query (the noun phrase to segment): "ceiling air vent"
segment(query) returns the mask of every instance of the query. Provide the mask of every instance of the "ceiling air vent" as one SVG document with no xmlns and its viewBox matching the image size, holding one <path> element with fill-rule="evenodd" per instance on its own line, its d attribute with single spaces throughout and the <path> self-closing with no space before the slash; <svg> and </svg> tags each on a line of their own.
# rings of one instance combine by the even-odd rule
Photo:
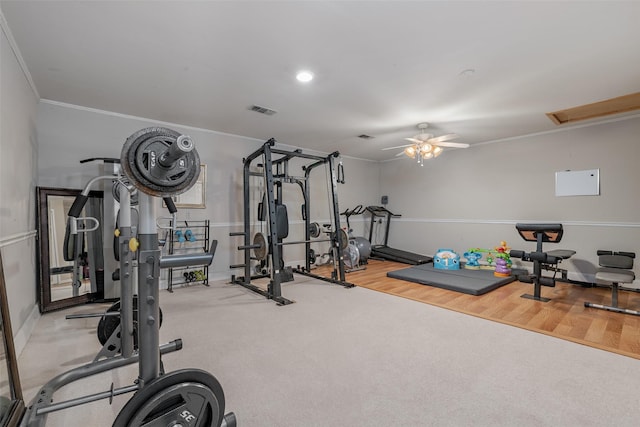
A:
<svg viewBox="0 0 640 427">
<path fill-rule="evenodd" d="M 556 125 L 570 123 L 582 120 L 598 118 L 604 116 L 629 112 L 640 109 L 640 92 L 631 94 L 581 106 L 575 107 L 546 114 Z"/>
<path fill-rule="evenodd" d="M 360 134 L 362 135 L 358 135 L 358 138 L 365 139 L 370 139 L 374 138 L 373 136 L 365 134 Z"/>
<path fill-rule="evenodd" d="M 249 110 L 253 111 L 270 116 L 275 114 L 278 113 L 274 110 L 256 105 L 252 105 L 249 109 Z"/>
</svg>

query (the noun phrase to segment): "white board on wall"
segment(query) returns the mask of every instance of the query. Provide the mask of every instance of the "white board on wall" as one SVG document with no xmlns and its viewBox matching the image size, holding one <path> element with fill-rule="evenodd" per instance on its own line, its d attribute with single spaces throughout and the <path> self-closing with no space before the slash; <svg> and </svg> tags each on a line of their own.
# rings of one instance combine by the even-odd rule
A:
<svg viewBox="0 0 640 427">
<path fill-rule="evenodd" d="M 566 171 L 556 172 L 555 181 L 555 196 L 590 196 L 599 195 L 599 169 L 589 169 L 591 170 L 571 171 Z"/>
</svg>

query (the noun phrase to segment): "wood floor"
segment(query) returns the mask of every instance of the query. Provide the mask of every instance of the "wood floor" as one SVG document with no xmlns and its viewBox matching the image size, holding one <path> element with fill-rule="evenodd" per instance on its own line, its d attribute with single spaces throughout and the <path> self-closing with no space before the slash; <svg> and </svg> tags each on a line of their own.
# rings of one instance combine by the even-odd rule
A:
<svg viewBox="0 0 640 427">
<path fill-rule="evenodd" d="M 584 307 L 584 301 L 609 304 L 611 291 L 605 288 L 590 288 L 558 282 L 554 288 L 542 287 L 542 296 L 552 299 L 546 303 L 520 297 L 525 293 L 533 294 L 533 285 L 516 281 L 483 295 L 475 296 L 386 277 L 387 272 L 410 267 L 406 265 L 389 261 L 370 260 L 366 270 L 347 273 L 347 281 L 362 287 L 414 300 L 541 333 L 635 358 L 640 360 L 640 317 L 631 315 Z M 640 293 L 620 291 L 619 306 L 636 309 L 640 308 Z M 317 273 L 322 274 L 320 268 Z"/>
</svg>

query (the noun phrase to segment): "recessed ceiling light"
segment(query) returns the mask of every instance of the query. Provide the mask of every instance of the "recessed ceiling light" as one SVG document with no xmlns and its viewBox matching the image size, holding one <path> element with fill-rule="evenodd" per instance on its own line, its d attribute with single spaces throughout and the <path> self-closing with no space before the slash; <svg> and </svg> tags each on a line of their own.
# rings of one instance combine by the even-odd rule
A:
<svg viewBox="0 0 640 427">
<path fill-rule="evenodd" d="M 296 79 L 301 82 L 306 83 L 311 81 L 314 77 L 313 73 L 312 73 L 308 71 L 301 71 L 296 75 Z"/>
</svg>

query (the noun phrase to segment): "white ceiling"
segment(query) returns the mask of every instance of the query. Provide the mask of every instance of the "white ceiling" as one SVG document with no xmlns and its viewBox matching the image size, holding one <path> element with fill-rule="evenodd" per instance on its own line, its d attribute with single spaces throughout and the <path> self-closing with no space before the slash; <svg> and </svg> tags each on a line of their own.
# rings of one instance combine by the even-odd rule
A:
<svg viewBox="0 0 640 427">
<path fill-rule="evenodd" d="M 378 160 L 393 158 L 397 151 L 381 151 L 385 147 L 401 145 L 404 138 L 416 134 L 418 122 L 429 122 L 431 134 L 458 133 L 457 141 L 473 144 L 557 129 L 544 113 L 640 91 L 640 1 L 563 2 L 413 1 L 150 1 L 0 1 L 0 6 L 41 98 L 45 99 L 266 140 L 274 136 L 278 142 L 329 152 L 338 150 L 345 155 Z M 296 71 L 304 68 L 315 72 L 315 80 L 307 85 L 295 81 Z M 255 104 L 277 110 L 277 115 L 267 116 L 247 110 Z M 470 77 L 460 74 L 465 69 L 476 70 Z M 374 139 L 358 139 L 359 134 L 370 134 Z"/>
</svg>

